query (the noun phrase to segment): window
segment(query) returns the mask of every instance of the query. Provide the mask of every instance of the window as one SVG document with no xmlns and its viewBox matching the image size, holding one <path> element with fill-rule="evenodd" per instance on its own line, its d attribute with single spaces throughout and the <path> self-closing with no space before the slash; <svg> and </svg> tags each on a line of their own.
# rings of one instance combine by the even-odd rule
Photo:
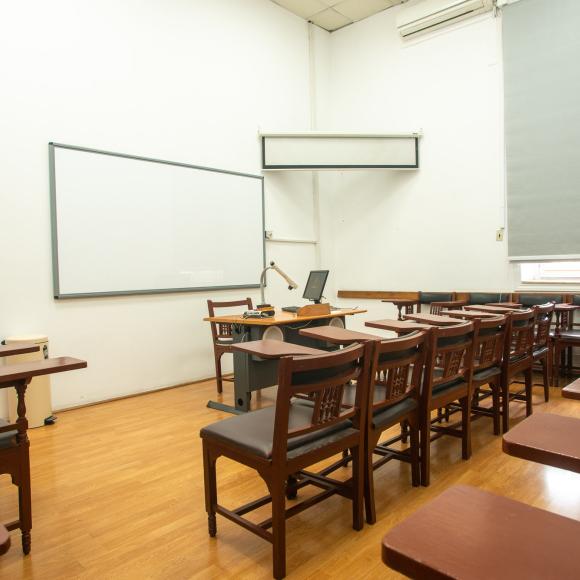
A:
<svg viewBox="0 0 580 580">
<path fill-rule="evenodd" d="M 551 262 L 529 263 L 523 263 L 520 265 L 521 271 L 521 283 L 533 283 L 572 284 L 580 284 L 580 261 L 571 261 L 569 262 Z"/>
</svg>

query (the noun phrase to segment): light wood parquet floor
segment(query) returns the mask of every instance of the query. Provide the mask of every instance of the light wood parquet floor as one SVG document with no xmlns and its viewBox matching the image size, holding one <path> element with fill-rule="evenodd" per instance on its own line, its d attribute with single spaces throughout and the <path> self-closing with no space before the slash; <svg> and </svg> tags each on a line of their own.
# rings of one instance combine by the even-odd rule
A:
<svg viewBox="0 0 580 580">
<path fill-rule="evenodd" d="M 218 515 L 218 538 L 208 538 L 204 503 L 200 427 L 229 415 L 205 407 L 207 400 L 215 396 L 215 382 L 211 381 L 60 413 L 56 425 L 30 431 L 33 505 L 32 554 L 22 557 L 19 531 L 12 532 L 13 547 L 0 561 L 0 579 L 164 579 L 271 578 L 271 545 Z M 501 438 L 492 436 L 490 419 L 483 418 L 473 423 L 473 459 L 461 461 L 459 439 L 445 437 L 432 444 L 432 485 L 428 488 L 411 488 L 409 466 L 393 460 L 376 473 L 377 523 L 356 533 L 351 527 L 351 513 L 347 500 L 336 496 L 291 519 L 287 525 L 288 577 L 298 579 L 362 579 L 399 577 L 381 564 L 380 539 L 395 524 L 454 483 L 469 484 L 580 520 L 580 476 L 507 456 L 501 452 Z M 219 499 L 226 506 L 237 506 L 264 493 L 266 488 L 253 471 L 222 458 L 218 462 Z M 580 417 L 580 402 L 560 398 L 560 391 L 552 387 L 550 404 L 543 403 L 542 388 L 534 388 L 534 412 L 549 412 Z M 14 518 L 17 508 L 16 489 L 4 475 L 0 479 L 0 513 L 4 521 Z M 512 425 L 524 417 L 524 404 L 512 403 Z M 258 404 L 271 404 L 274 394 L 265 390 Z M 223 401 L 231 403 L 231 385 L 226 384 Z"/>
</svg>

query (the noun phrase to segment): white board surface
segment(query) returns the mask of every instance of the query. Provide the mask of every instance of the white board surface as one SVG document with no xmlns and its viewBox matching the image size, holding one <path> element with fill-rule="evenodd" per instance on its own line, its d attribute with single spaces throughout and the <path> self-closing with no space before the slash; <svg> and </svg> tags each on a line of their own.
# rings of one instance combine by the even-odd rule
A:
<svg viewBox="0 0 580 580">
<path fill-rule="evenodd" d="M 55 297 L 90 295 L 256 286 L 264 263 L 263 181 L 261 177 L 225 172 L 51 144 L 52 191 Z"/>
</svg>

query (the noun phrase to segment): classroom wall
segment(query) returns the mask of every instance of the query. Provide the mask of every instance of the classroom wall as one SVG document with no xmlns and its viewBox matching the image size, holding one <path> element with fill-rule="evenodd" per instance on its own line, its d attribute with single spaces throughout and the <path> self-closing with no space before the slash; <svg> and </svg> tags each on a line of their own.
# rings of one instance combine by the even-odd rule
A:
<svg viewBox="0 0 580 580">
<path fill-rule="evenodd" d="M 306 22 L 266 0 L 187 0 L 141 1 L 35 0 L 0 3 L 0 77 L 2 81 L 0 119 L 0 193 L 2 204 L 0 227 L 2 234 L 0 301 L 0 337 L 25 333 L 45 333 L 50 337 L 51 355 L 69 355 L 88 359 L 88 369 L 53 377 L 53 404 L 57 409 L 204 378 L 214 375 L 209 326 L 200 320 L 207 313 L 206 298 L 229 300 L 248 295 L 258 302 L 257 290 L 112 298 L 54 301 L 52 296 L 47 142 L 52 141 L 259 174 L 260 160 L 257 130 L 307 130 L 311 124 L 308 34 Z M 266 176 L 266 227 L 280 237 L 312 239 L 315 233 L 311 174 L 278 173 Z M 268 244 L 267 254 L 301 283 L 316 264 L 315 245 Z M 267 298 L 278 304 L 293 302 L 282 279 L 270 275 Z M 220 216 L 206 216 L 218 226 Z M 6 414 L 0 401 L 0 414 Z"/>
<path fill-rule="evenodd" d="M 396 15 L 403 5 L 337 31 L 330 36 L 330 95 L 325 129 L 366 132 L 425 132 L 420 142 L 420 169 L 416 171 L 362 171 L 321 174 L 321 229 L 329 242 L 323 245 L 323 260 L 332 266 L 334 290 L 347 289 L 456 291 L 513 289 L 512 269 L 507 260 L 506 242 L 496 242 L 496 230 L 504 225 L 504 165 L 502 67 L 500 21 L 489 14 L 403 42 L 396 28 Z M 341 304 L 368 306 L 372 316 L 393 315 L 394 307 L 376 301 L 342 300 Z M 353 328 L 361 324 L 352 320 Z"/>
</svg>

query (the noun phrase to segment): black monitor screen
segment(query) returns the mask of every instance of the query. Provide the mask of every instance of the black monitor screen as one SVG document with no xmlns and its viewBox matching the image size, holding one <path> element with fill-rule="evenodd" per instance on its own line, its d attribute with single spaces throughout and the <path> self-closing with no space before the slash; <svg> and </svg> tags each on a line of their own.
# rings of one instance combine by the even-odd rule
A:
<svg viewBox="0 0 580 580">
<path fill-rule="evenodd" d="M 311 271 L 304 291 L 303 298 L 317 302 L 321 299 L 324 289 L 329 272 L 328 270 L 318 270 L 316 271 Z"/>
</svg>

